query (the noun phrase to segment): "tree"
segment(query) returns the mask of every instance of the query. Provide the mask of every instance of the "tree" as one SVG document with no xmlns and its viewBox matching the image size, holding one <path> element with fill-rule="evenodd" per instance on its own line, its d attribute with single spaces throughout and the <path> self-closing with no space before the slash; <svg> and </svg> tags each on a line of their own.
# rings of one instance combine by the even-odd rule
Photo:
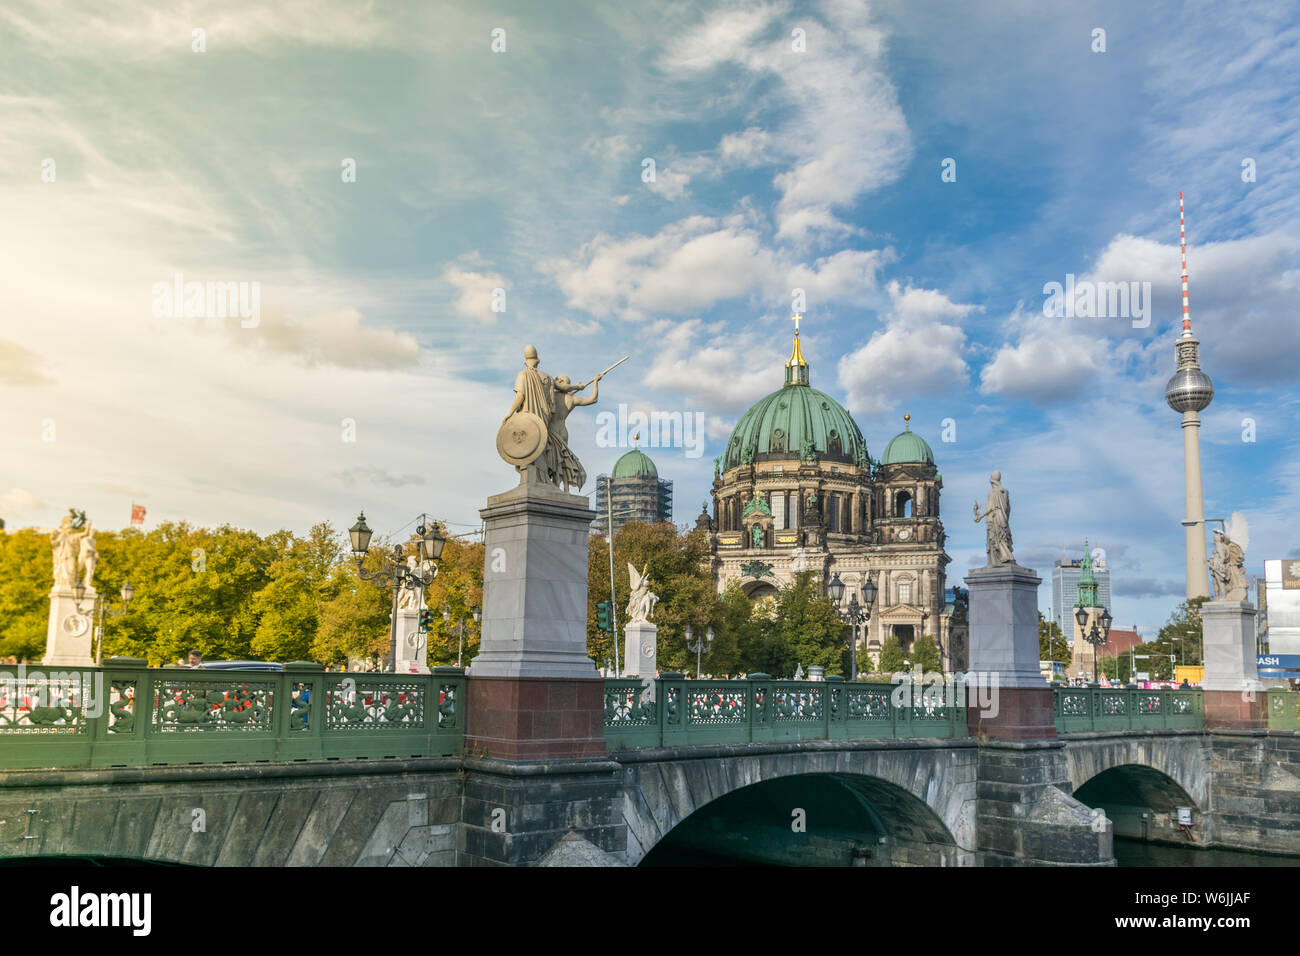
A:
<svg viewBox="0 0 1300 956">
<path fill-rule="evenodd" d="M 812 573 L 798 574 L 793 584 L 777 593 L 771 615 L 760 615 L 759 636 L 754 656 L 741 664 L 747 672 L 763 672 L 779 677 L 791 677 L 798 666 L 822 665 L 828 674 L 844 673 L 843 656 L 847 649 L 848 627 L 840 620 L 833 602 L 823 594 Z"/>
<path fill-rule="evenodd" d="M 308 659 L 320 626 L 322 610 L 336 595 L 345 580 L 336 573 L 344 558 L 345 550 L 341 538 L 327 521 L 314 525 L 305 539 L 297 539 L 288 531 L 275 532 L 268 540 L 278 555 L 268 569 L 268 584 L 257 594 L 252 607 L 259 619 L 251 644 L 251 651 L 261 659 L 279 661 Z"/>
<path fill-rule="evenodd" d="M 39 659 L 44 650 L 47 632 L 49 613 L 48 595 L 52 580 L 52 549 L 48 536 L 26 528 L 9 534 L 0 533 L 0 659 L 12 656 L 21 662 Z"/>
<path fill-rule="evenodd" d="M 1068 664 L 1071 659 L 1070 649 L 1058 623 L 1047 619 L 1039 610 L 1038 615 L 1038 627 L 1040 647 L 1040 661 L 1054 661 Z"/>
<path fill-rule="evenodd" d="M 442 554 L 437 575 L 427 591 L 426 602 L 433 615 L 433 624 L 428 633 L 428 661 L 431 666 L 456 664 L 459 649 L 463 667 L 478 653 L 482 627 L 473 620 L 473 609 L 482 607 L 485 548 L 482 542 L 448 539 Z M 447 620 L 443 616 L 444 607 L 449 611 Z M 459 625 L 462 633 L 456 633 Z"/>
<path fill-rule="evenodd" d="M 1200 608 L 1207 598 L 1195 597 L 1182 602 L 1171 615 L 1167 623 L 1160 629 L 1155 640 L 1148 645 L 1151 658 L 1153 680 L 1173 680 L 1175 671 L 1171 658 L 1175 657 L 1178 665 L 1199 665 L 1203 663 L 1203 635 Z"/>
<path fill-rule="evenodd" d="M 919 666 L 923 673 L 942 671 L 942 661 L 940 651 L 936 641 L 928 634 L 922 634 L 914 643 L 911 652 L 911 662 L 914 668 Z"/>
<path fill-rule="evenodd" d="M 884 673 L 895 673 L 903 670 L 905 659 L 899 639 L 895 636 L 889 635 L 882 644 L 877 670 Z"/>
</svg>

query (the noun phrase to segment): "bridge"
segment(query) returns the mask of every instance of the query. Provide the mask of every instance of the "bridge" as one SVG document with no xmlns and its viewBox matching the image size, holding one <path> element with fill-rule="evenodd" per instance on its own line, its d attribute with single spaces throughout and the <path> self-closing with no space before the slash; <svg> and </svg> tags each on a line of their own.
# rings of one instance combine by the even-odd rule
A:
<svg viewBox="0 0 1300 956">
<path fill-rule="evenodd" d="M 0 862 L 45 857 L 141 860 L 190 865 L 402 865 L 551 864 L 624 865 L 672 863 L 683 850 L 765 863 L 886 865 L 1113 864 L 1113 835 L 1300 853 L 1300 693 L 1268 692 L 1266 727 L 1207 727 L 1203 693 L 1197 689 L 1059 688 L 1052 692 L 1052 734 L 1023 739 L 995 738 L 982 731 L 969 694 L 960 686 L 775 680 L 759 673 L 738 681 L 689 680 L 680 675 L 598 682 L 604 753 L 523 761 L 500 758 L 475 728 L 475 678 L 454 667 L 409 675 L 328 672 L 308 663 L 285 664 L 283 672 L 237 672 L 145 667 L 143 660 L 119 659 L 83 671 L 28 673 L 0 667 Z M 526 713 L 542 741 L 569 734 L 576 707 L 552 700 Z M 1193 813 L 1189 829 L 1179 827 L 1180 807 Z"/>
</svg>

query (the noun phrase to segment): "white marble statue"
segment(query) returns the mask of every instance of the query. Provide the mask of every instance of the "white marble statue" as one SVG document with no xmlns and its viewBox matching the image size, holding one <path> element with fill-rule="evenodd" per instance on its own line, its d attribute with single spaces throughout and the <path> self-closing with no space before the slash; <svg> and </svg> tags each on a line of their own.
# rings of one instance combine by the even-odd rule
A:
<svg viewBox="0 0 1300 956">
<path fill-rule="evenodd" d="M 55 588 L 74 588 L 80 586 L 91 588 L 98 557 L 93 528 L 88 520 L 81 528 L 74 527 L 74 516 L 70 514 L 62 519 L 59 527 L 40 529 L 50 534 L 53 554 L 53 578 Z"/>
<path fill-rule="evenodd" d="M 650 591 L 650 584 L 645 569 L 639 574 L 630 562 L 628 566 L 630 583 L 632 591 L 628 606 L 626 611 L 629 623 L 649 622 L 659 598 Z"/>
<path fill-rule="evenodd" d="M 423 591 L 420 587 L 404 586 L 399 591 L 397 602 L 397 610 L 417 610 L 423 607 L 424 603 Z M 414 572 L 418 571 L 416 555 L 406 555 L 405 563 L 408 569 Z"/>
<path fill-rule="evenodd" d="M 1009 526 L 1010 507 L 1009 500 L 1009 493 L 1001 484 L 1000 472 L 994 471 L 990 478 L 991 488 L 982 514 L 978 501 L 974 506 L 974 519 L 977 524 L 986 518 L 988 566 L 992 567 L 1015 563 L 1012 547 L 1012 538 Z"/>
<path fill-rule="evenodd" d="M 1209 569 L 1215 592 L 1215 599 L 1236 602 L 1247 601 L 1249 585 L 1244 569 L 1244 550 L 1249 541 L 1248 530 L 1244 517 L 1235 512 L 1228 523 L 1229 531 L 1214 531 L 1215 542 L 1209 561 Z"/>
<path fill-rule="evenodd" d="M 98 558 L 95 533 L 89 520 L 81 537 L 79 548 L 79 564 L 82 571 L 83 588 L 93 589 L 93 580 Z"/>
<path fill-rule="evenodd" d="M 567 417 L 575 407 L 594 404 L 597 398 L 596 389 L 588 399 L 576 396 L 627 359 L 627 355 L 589 381 L 574 386 L 566 376 L 553 377 L 541 370 L 537 349 L 531 345 L 525 348 L 525 368 L 516 375 L 514 400 L 498 432 L 497 447 L 503 459 L 517 468 L 524 480 L 550 484 L 565 489 L 580 488 L 587 476 L 580 462 L 568 446 Z"/>
</svg>

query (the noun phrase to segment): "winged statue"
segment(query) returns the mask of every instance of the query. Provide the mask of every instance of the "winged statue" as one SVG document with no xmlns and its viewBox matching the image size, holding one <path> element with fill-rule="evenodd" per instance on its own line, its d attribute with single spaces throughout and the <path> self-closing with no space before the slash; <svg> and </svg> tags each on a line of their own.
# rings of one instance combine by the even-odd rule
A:
<svg viewBox="0 0 1300 956">
<path fill-rule="evenodd" d="M 651 592 L 649 579 L 647 574 L 648 566 L 638 573 L 632 563 L 628 564 L 631 595 L 626 611 L 629 623 L 651 622 L 654 609 L 659 600 L 658 596 Z"/>
</svg>

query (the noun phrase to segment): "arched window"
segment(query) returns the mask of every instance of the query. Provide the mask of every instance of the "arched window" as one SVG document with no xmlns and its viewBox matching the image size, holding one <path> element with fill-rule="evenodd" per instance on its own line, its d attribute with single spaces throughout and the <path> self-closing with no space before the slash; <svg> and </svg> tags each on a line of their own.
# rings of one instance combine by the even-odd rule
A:
<svg viewBox="0 0 1300 956">
<path fill-rule="evenodd" d="M 913 503 L 911 494 L 907 491 L 899 491 L 895 497 L 894 517 L 913 517 Z"/>
</svg>

